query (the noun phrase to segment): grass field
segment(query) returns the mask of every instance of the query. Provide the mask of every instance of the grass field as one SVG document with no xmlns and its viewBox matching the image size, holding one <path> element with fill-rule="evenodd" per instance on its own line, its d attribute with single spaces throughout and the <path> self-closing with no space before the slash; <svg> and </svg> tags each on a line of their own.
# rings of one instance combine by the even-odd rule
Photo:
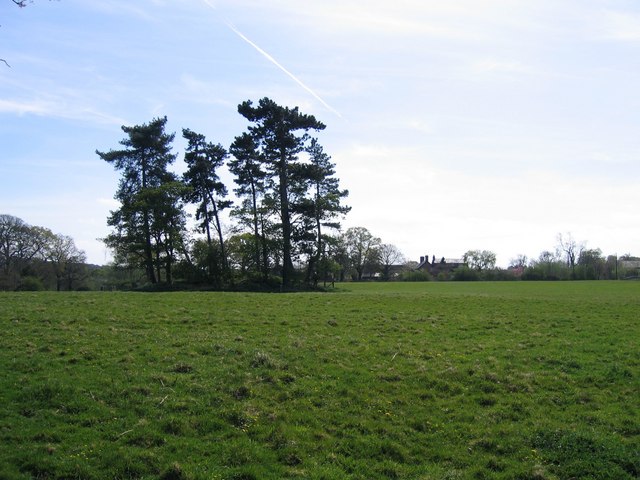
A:
<svg viewBox="0 0 640 480">
<path fill-rule="evenodd" d="M 347 284 L 330 293 L 272 294 L 230 293 L 0 293 L 0 479 L 269 479 L 292 478 L 329 479 L 631 479 L 640 477 L 640 282 L 583 282 L 543 283 L 475 283 Z"/>
</svg>

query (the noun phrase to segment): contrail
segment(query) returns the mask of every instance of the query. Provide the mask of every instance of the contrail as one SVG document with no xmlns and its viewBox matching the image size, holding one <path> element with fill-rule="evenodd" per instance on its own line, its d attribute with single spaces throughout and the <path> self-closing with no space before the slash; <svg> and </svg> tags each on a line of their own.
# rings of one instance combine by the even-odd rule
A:
<svg viewBox="0 0 640 480">
<path fill-rule="evenodd" d="M 340 113 L 332 107 L 317 94 L 283 66 L 272 56 L 248 38 L 233 25 L 232 23 L 225 19 L 224 21 L 228 28 L 230 29 L 243 40 L 251 46 L 263 56 L 282 71 L 329 110 L 339 117 L 343 117 Z M 218 10 L 210 0 L 202 0 L 206 5 L 215 10 Z"/>
</svg>

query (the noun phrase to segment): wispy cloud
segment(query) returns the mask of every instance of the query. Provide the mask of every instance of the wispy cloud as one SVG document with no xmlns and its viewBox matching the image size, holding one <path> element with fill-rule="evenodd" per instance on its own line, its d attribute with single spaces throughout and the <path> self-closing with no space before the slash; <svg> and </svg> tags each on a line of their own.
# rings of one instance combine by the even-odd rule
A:
<svg viewBox="0 0 640 480">
<path fill-rule="evenodd" d="M 88 107 L 69 105 L 56 100 L 34 99 L 25 101 L 0 99 L 0 114 L 32 115 L 67 119 L 89 121 L 102 124 L 109 124 L 122 125 L 128 123 L 124 119 L 110 115 Z"/>
<path fill-rule="evenodd" d="M 312 89 L 286 68 L 271 55 L 247 37 L 228 20 L 224 20 L 224 21 L 228 28 L 232 30 L 235 34 L 252 47 L 265 58 L 283 72 L 302 88 L 310 94 L 326 108 L 339 117 L 343 116 L 336 110 L 332 107 Z M 209 0 L 203 0 L 204 3 L 213 9 L 217 10 L 214 4 Z"/>
</svg>

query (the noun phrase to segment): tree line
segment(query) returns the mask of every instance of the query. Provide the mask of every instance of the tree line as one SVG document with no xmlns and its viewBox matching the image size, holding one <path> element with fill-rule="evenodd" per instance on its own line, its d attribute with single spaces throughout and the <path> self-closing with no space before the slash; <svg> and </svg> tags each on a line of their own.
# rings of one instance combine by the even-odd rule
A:
<svg viewBox="0 0 640 480">
<path fill-rule="evenodd" d="M 0 214 L 0 290 L 39 290 L 43 289 L 72 290 L 79 288 L 87 277 L 86 254 L 77 247 L 71 237 L 61 234 L 55 234 L 46 227 L 29 225 L 20 218 L 7 214 Z"/>
<path fill-rule="evenodd" d="M 549 281 L 560 280 L 600 280 L 637 279 L 640 274 L 640 257 L 635 257 L 628 253 L 621 255 L 604 255 L 600 248 L 587 248 L 587 242 L 577 240 L 570 233 L 557 235 L 555 248 L 542 251 L 537 258 L 529 258 L 525 255 L 519 255 L 511 260 L 507 269 L 496 268 L 496 254 L 487 250 L 469 250 L 463 255 L 464 266 L 451 274 L 451 280 L 543 280 Z"/>
</svg>

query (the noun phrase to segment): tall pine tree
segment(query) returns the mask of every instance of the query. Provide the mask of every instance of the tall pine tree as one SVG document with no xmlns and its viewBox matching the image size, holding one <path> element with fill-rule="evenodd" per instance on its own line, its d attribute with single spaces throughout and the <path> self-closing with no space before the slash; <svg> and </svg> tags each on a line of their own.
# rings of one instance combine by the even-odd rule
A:
<svg viewBox="0 0 640 480">
<path fill-rule="evenodd" d="M 194 132 L 188 129 L 183 129 L 183 136 L 188 142 L 184 157 L 187 169 L 183 176 L 184 181 L 189 188 L 187 200 L 197 205 L 196 219 L 200 221 L 198 227 L 205 234 L 208 248 L 208 274 L 211 279 L 218 269 L 226 274 L 228 269 L 227 257 L 220 215 L 223 210 L 231 206 L 232 202 L 226 199 L 228 192 L 226 187 L 218 175 L 218 170 L 222 167 L 227 156 L 227 152 L 223 146 L 206 141 L 205 136 Z M 211 226 L 213 226 L 217 239 L 217 249 L 212 238 Z M 220 253 L 218 266 L 216 260 L 218 247 Z"/>
<path fill-rule="evenodd" d="M 351 209 L 351 207 L 343 205 L 342 200 L 348 196 L 348 190 L 340 190 L 339 180 L 335 175 L 335 164 L 331 162 L 331 157 L 325 153 L 323 148 L 314 137 L 306 150 L 309 155 L 309 164 L 305 165 L 306 181 L 308 185 L 308 196 L 303 200 L 302 209 L 310 221 L 305 223 L 312 227 L 314 234 L 314 247 L 310 253 L 309 257 L 307 279 L 321 275 L 326 279 L 327 273 L 327 268 L 324 227 L 336 230 L 340 229 L 339 217 L 346 215 Z"/>
<path fill-rule="evenodd" d="M 114 250 L 116 258 L 126 259 L 130 262 L 136 257 L 145 271 L 149 282 L 154 283 L 160 282 L 160 266 L 163 262 L 167 275 L 167 281 L 171 282 L 171 266 L 174 260 L 176 238 L 181 228 L 179 196 L 175 195 L 176 179 L 166 168 L 176 160 L 176 155 L 171 152 L 174 134 L 166 134 L 165 129 L 167 117 L 153 119 L 149 124 L 121 127 L 126 136 L 120 143 L 124 149 L 105 152 L 95 151 L 99 157 L 112 165 L 122 175 L 114 198 L 120 202 L 120 208 L 111 212 L 107 224 L 115 229 L 105 240 L 106 244 Z M 163 250 L 166 255 L 163 261 L 159 256 Z"/>
<path fill-rule="evenodd" d="M 299 154 L 304 151 L 310 130 L 321 130 L 326 127 L 313 116 L 300 113 L 298 108 L 282 107 L 269 98 L 262 98 L 255 107 L 251 101 L 246 101 L 238 106 L 238 112 L 253 124 L 247 129 L 260 152 L 260 159 L 263 163 L 265 171 L 273 189 L 273 197 L 277 200 L 279 209 L 279 221 L 281 226 L 282 282 L 284 288 L 290 287 L 293 281 L 294 269 L 293 263 L 292 214 L 290 197 L 295 187 L 291 182 L 299 160 Z"/>
</svg>

